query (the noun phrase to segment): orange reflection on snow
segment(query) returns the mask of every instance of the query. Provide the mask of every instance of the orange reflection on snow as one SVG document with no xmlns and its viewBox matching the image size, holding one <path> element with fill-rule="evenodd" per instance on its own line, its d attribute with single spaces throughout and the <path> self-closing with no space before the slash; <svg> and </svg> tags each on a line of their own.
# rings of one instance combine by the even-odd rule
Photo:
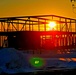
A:
<svg viewBox="0 0 76 75">
<path fill-rule="evenodd" d="M 66 60 L 65 58 L 59 58 L 59 60 L 63 61 L 67 61 Z"/>
<path fill-rule="evenodd" d="M 71 58 L 73 62 L 74 60 L 76 63 L 76 58 Z"/>
</svg>

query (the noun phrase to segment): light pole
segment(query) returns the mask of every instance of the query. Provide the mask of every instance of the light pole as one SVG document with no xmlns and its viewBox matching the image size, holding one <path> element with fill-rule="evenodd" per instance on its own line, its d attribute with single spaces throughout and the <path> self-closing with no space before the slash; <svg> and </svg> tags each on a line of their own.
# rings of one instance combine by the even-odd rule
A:
<svg viewBox="0 0 76 75">
<path fill-rule="evenodd" d="M 70 0 L 71 2 L 75 2 L 76 0 Z"/>
<path fill-rule="evenodd" d="M 76 5 L 75 4 L 76 0 L 70 0 L 72 4 L 72 9 L 74 14 L 75 13 L 76 15 L 75 9 L 76 11 Z"/>
</svg>

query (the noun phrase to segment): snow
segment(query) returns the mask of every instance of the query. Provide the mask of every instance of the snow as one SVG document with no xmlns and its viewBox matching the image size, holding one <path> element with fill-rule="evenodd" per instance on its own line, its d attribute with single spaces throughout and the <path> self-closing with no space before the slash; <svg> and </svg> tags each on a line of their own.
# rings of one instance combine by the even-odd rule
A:
<svg viewBox="0 0 76 75">
<path fill-rule="evenodd" d="M 27 54 L 26 53 L 24 57 L 24 54 L 22 52 L 15 50 L 17 49 L 11 48 L 6 48 L 1 50 L 0 51 L 0 70 L 1 70 L 6 73 L 13 73 L 20 72 L 24 72 L 25 69 L 29 67 L 27 67 L 28 65 L 27 60 L 26 56 L 27 58 Z M 26 67 L 26 65 L 27 65 L 27 66 Z"/>
<path fill-rule="evenodd" d="M 54 68 L 58 69 L 60 68 L 67 69 L 75 69 L 76 67 L 76 62 L 74 61 L 62 61 L 57 58 L 56 59 L 52 58 L 46 62 L 48 63 L 47 66 L 48 68 L 50 65 L 50 69 L 52 66 L 52 69 L 56 69 Z M 53 59 L 53 60 L 52 61 L 52 59 Z"/>
<path fill-rule="evenodd" d="M 6 73 L 10 74 L 15 73 L 23 73 L 28 72 L 41 71 L 39 70 L 38 70 L 35 68 L 31 66 L 30 67 L 29 58 L 33 57 L 32 56 L 31 54 L 26 54 L 25 52 L 17 50 L 13 48 L 4 48 L 0 50 L 0 73 Z M 74 69 L 76 66 L 76 61 L 63 61 L 58 59 L 60 58 L 43 58 L 45 63 L 45 66 L 44 64 L 43 69 L 47 69 L 48 68 L 52 70 L 53 69 L 59 69 L 60 68 L 65 69 L 69 68 L 70 69 Z"/>
</svg>

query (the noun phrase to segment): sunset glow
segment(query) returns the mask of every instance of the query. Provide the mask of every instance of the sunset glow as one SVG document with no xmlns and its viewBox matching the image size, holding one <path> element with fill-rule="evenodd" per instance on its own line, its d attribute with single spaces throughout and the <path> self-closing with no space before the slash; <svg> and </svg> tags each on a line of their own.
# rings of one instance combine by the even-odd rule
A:
<svg viewBox="0 0 76 75">
<path fill-rule="evenodd" d="M 49 25 L 49 30 L 55 30 L 56 26 L 56 22 L 52 21 L 50 23 L 49 21 L 48 27 Z"/>
</svg>

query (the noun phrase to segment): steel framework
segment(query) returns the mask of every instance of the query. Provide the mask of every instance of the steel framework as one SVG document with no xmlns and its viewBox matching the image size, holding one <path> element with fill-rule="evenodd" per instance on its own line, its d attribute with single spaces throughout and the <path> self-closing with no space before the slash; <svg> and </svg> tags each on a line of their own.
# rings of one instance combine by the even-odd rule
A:
<svg viewBox="0 0 76 75">
<path fill-rule="evenodd" d="M 36 49 L 58 49 L 59 50 L 59 49 L 71 49 L 72 48 L 72 49 L 75 49 L 76 48 L 76 19 L 66 18 L 66 17 L 62 17 L 62 16 L 56 16 L 56 15 L 40 15 L 40 16 L 39 15 L 37 16 L 4 17 L 4 18 L 0 18 L 0 47 L 2 48 L 2 47 L 11 47 L 9 42 L 13 42 L 11 40 L 9 40 L 11 38 L 11 36 L 16 37 L 17 36 L 17 39 L 20 38 L 19 40 L 16 41 L 20 41 L 22 39 L 20 36 L 24 37 L 24 35 L 26 35 L 26 37 L 29 35 L 29 37 L 32 37 L 30 39 L 33 38 L 33 41 L 30 40 L 31 42 L 33 42 L 37 40 L 39 41 L 39 43 L 38 42 L 35 42 L 35 44 L 34 43 L 28 44 L 28 46 L 32 46 L 32 47 L 29 48 L 29 49 L 34 49 L 33 47 L 33 44 L 35 46 L 36 43 L 38 43 L 38 46 L 36 46 L 35 51 Z M 48 30 L 48 24 L 50 21 L 55 21 L 57 25 L 56 25 L 56 28 L 51 30 Z M 22 35 L 18 35 L 20 33 L 22 34 L 23 33 L 24 34 L 23 36 Z M 20 44 L 18 47 L 20 47 L 20 45 L 23 43 L 21 42 L 21 44 Z M 28 33 L 28 35 L 26 35 Z M 33 37 L 35 37 L 34 39 Z M 37 37 L 39 37 L 39 39 Z M 13 45 L 12 47 L 14 47 Z M 27 47 L 26 49 L 28 49 Z M 21 32 L 23 32 L 21 33 Z M 33 33 L 35 33 L 33 34 Z M 32 36 L 32 35 L 34 35 Z M 36 36 L 38 36 L 36 37 Z M 29 40 L 27 39 L 27 40 Z M 17 36 L 18 35 L 18 36 Z M 35 39 L 36 38 L 36 39 Z M 14 41 L 14 40 L 13 40 Z M 29 42 L 29 41 L 28 41 Z M 26 45 L 26 44 L 25 44 Z M 48 44 L 48 45 L 47 45 Z M 53 45 L 53 46 L 52 46 Z"/>
</svg>

